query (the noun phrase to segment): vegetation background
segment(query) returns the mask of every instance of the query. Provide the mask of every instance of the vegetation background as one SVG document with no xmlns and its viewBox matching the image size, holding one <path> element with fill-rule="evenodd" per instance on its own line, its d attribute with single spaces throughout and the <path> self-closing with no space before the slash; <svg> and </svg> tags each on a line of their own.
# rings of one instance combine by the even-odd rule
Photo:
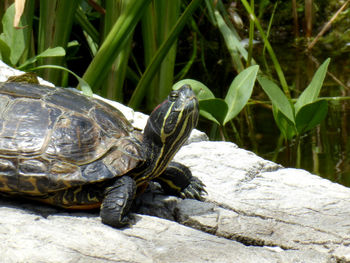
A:
<svg viewBox="0 0 350 263">
<path fill-rule="evenodd" d="M 284 1 L 262 0 L 84 0 L 77 1 L 60 0 L 1 0 L 0 5 L 0 59 L 9 65 L 25 71 L 32 71 L 59 86 L 76 86 L 88 95 L 93 92 L 120 102 L 147 113 L 166 97 L 172 88 L 176 88 L 185 83 L 191 84 L 199 97 L 202 117 L 199 128 L 206 131 L 212 140 L 230 140 L 265 157 L 288 166 L 301 167 L 346 185 L 350 185 L 350 145 L 347 140 L 348 126 L 348 95 L 350 84 L 349 52 L 350 48 L 350 14 L 349 0 L 294 0 Z"/>
</svg>

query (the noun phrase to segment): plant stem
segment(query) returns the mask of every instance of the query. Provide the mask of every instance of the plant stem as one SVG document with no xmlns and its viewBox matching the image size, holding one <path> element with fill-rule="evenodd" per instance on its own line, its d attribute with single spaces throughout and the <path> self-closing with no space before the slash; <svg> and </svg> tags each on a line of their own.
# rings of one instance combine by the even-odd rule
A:
<svg viewBox="0 0 350 263">
<path fill-rule="evenodd" d="M 322 35 L 329 29 L 331 25 L 338 16 L 345 8 L 350 1 L 350 0 L 349 0 L 345 2 L 333 16 L 326 24 L 318 34 L 312 42 L 308 45 L 307 50 L 308 51 L 310 51 L 314 46 Z"/>
<path fill-rule="evenodd" d="M 278 76 L 283 90 L 285 94 L 290 101 L 291 97 L 287 83 L 280 65 L 276 56 L 265 34 L 264 30 L 263 30 L 259 21 L 252 10 L 250 6 L 246 0 L 241 0 L 242 3 L 251 17 L 259 31 L 268 51 L 271 58 L 273 62 Z"/>
<path fill-rule="evenodd" d="M 296 0 L 292 0 L 292 10 L 293 14 L 294 28 L 294 34 L 296 38 L 299 37 L 299 28 L 298 17 L 297 8 L 297 4 Z"/>
<path fill-rule="evenodd" d="M 278 139 L 276 148 L 275 148 L 273 156 L 271 161 L 276 162 L 277 159 L 283 144 L 284 138 L 284 137 L 281 133 Z"/>
<path fill-rule="evenodd" d="M 249 40 L 248 51 L 248 55 L 246 67 L 249 67 L 251 64 L 252 55 L 253 49 L 254 31 L 254 22 L 251 18 L 249 21 Z M 251 7 L 253 13 L 254 11 L 254 0 L 252 0 L 250 1 L 250 5 Z"/>
<path fill-rule="evenodd" d="M 242 146 L 243 144 L 241 137 L 237 129 L 232 120 L 229 121 L 229 122 L 231 125 L 233 131 L 235 135 L 235 136 L 238 146 Z"/>
<path fill-rule="evenodd" d="M 306 24 L 305 28 L 306 28 L 305 36 L 307 39 L 311 37 L 312 33 L 312 10 L 313 0 L 305 0 L 305 18 Z"/>
<path fill-rule="evenodd" d="M 297 135 L 296 140 L 296 145 L 297 149 L 296 156 L 296 162 L 295 166 L 296 168 L 300 168 L 301 166 L 301 144 L 300 135 Z"/>
</svg>

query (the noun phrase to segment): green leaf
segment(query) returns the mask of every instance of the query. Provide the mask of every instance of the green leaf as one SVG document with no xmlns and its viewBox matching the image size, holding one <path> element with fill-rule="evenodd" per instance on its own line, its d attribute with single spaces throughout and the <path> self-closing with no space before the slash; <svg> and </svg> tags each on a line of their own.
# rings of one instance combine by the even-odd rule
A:
<svg viewBox="0 0 350 263">
<path fill-rule="evenodd" d="M 49 48 L 44 51 L 36 56 L 38 57 L 36 58 L 51 57 L 65 56 L 65 53 L 66 55 L 64 48 L 60 47 L 56 47 L 54 48 Z"/>
<path fill-rule="evenodd" d="M 244 48 L 240 41 L 237 37 L 231 30 L 225 22 L 223 18 L 220 14 L 218 10 L 214 10 L 214 14 L 217 22 L 217 25 L 224 39 L 230 55 L 231 55 L 232 61 L 234 66 L 237 71 L 238 72 L 242 72 L 244 68 L 243 64 L 241 60 L 241 57 L 247 58 L 248 57 L 247 52 Z"/>
<path fill-rule="evenodd" d="M 123 48 L 133 30 L 140 19 L 147 5 L 152 1 L 148 0 L 131 0 L 123 13 L 117 20 L 105 39 L 86 71 L 83 77 L 92 87 L 97 88 L 102 83 L 118 55 Z"/>
<path fill-rule="evenodd" d="M 11 51 L 8 45 L 0 38 L 0 59 L 5 63 L 11 66 L 14 66 L 11 63 L 10 59 L 10 55 Z"/>
<path fill-rule="evenodd" d="M 305 133 L 306 131 L 310 130 L 320 123 L 326 117 L 328 109 L 328 104 L 326 100 L 318 100 L 314 102 L 303 106 L 298 112 L 296 116 L 296 127 L 299 134 Z"/>
<path fill-rule="evenodd" d="M 200 114 L 204 117 L 218 124 L 218 125 L 223 126 L 223 122 L 228 110 L 228 106 L 224 100 L 219 98 L 215 98 L 211 99 L 201 100 L 199 103 L 200 110 Z"/>
<path fill-rule="evenodd" d="M 295 104 L 295 109 L 296 113 L 305 105 L 313 102 L 318 98 L 320 90 L 322 86 L 324 79 L 326 75 L 328 66 L 330 62 L 330 58 L 328 58 L 318 69 L 315 74 L 311 82 L 308 86 L 302 93 Z"/>
<path fill-rule="evenodd" d="M 291 140 L 297 133 L 295 126 L 295 124 L 288 118 L 274 105 L 273 106 L 273 115 L 276 123 L 282 134 L 287 140 Z"/>
<path fill-rule="evenodd" d="M 46 68 L 50 68 L 57 69 L 69 72 L 71 74 L 76 77 L 79 82 L 79 86 L 83 93 L 84 94 L 88 96 L 92 96 L 93 94 L 92 90 L 90 86 L 84 79 L 80 77 L 72 71 L 64 67 L 56 65 L 43 65 L 45 66 L 40 66 L 30 69 L 33 70 L 34 70 Z"/>
<path fill-rule="evenodd" d="M 98 43 L 100 39 L 100 33 L 99 33 L 88 19 L 86 13 L 85 14 L 81 7 L 78 7 L 76 10 L 75 15 L 75 19 L 76 21 L 81 27 L 91 38 L 95 43 Z"/>
<path fill-rule="evenodd" d="M 293 110 L 293 106 L 290 102 L 287 97 L 277 85 L 272 81 L 262 76 L 258 76 L 258 80 L 261 86 L 264 91 L 268 96 L 274 106 L 282 113 L 293 123 L 295 123 L 295 120 Z"/>
<path fill-rule="evenodd" d="M 44 51 L 38 55 L 29 59 L 17 68 L 19 69 L 23 69 L 28 67 L 28 65 L 35 63 L 38 59 L 39 58 L 50 57 L 54 57 L 65 56 L 65 50 L 61 47 L 57 47 L 53 48 L 49 48 Z"/>
<path fill-rule="evenodd" d="M 147 88 L 157 72 L 160 66 L 167 54 L 169 50 L 176 41 L 178 36 L 181 32 L 184 27 L 191 18 L 193 13 L 199 6 L 202 0 L 192 0 L 186 7 L 185 11 L 181 15 L 177 22 L 173 26 L 166 40 L 162 42 L 161 46 L 159 48 L 156 52 L 151 61 L 147 67 L 134 91 L 130 100 L 128 106 L 135 108 L 140 104 L 145 95 Z"/>
<path fill-rule="evenodd" d="M 3 17 L 2 21 L 3 29 L 3 33 L 1 36 L 2 40 L 6 43 L 8 47 L 10 47 L 11 52 L 10 53 L 9 59 L 12 65 L 16 65 L 23 53 L 25 49 L 25 34 L 28 29 L 21 24 L 21 21 L 18 29 L 14 28 L 13 23 L 13 21 L 15 13 L 15 6 L 13 3 L 6 11 Z"/>
<path fill-rule="evenodd" d="M 184 79 L 179 81 L 173 85 L 172 89 L 175 90 L 179 89 L 181 87 L 186 84 L 190 85 L 196 96 L 199 101 L 202 100 L 215 98 L 214 94 L 212 93 L 210 89 L 201 82 L 198 81 L 193 79 Z"/>
<path fill-rule="evenodd" d="M 290 98 L 289 89 L 285 78 L 283 72 L 279 63 L 276 55 L 272 48 L 272 47 L 260 23 L 258 18 L 255 15 L 254 11 L 251 7 L 247 0 L 241 0 L 241 4 L 242 3 L 249 14 L 250 17 L 254 22 L 258 30 L 266 48 L 274 65 L 274 67 L 278 76 L 283 90 L 287 97 Z"/>
<path fill-rule="evenodd" d="M 228 106 L 228 111 L 223 123 L 224 125 L 238 114 L 243 108 L 246 104 L 252 93 L 257 74 L 259 67 L 258 65 L 254 65 L 244 70 L 236 76 L 231 84 L 227 94 L 225 100 Z"/>
</svg>

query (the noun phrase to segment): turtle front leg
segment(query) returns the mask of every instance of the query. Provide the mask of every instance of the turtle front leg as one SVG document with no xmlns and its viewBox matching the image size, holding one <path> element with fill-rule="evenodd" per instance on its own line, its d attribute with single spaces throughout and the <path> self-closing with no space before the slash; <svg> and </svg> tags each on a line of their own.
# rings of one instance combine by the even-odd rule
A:
<svg viewBox="0 0 350 263">
<path fill-rule="evenodd" d="M 114 184 L 110 186 L 105 189 L 105 196 L 101 206 L 100 215 L 103 223 L 109 225 L 113 227 L 119 228 L 125 226 L 129 223 L 129 219 L 127 215 L 128 214 L 136 193 L 136 183 L 130 176 L 124 176 L 117 179 Z"/>
<path fill-rule="evenodd" d="M 175 162 L 171 162 L 166 169 L 160 176 L 155 179 L 155 181 L 160 183 L 164 191 L 168 194 L 175 195 L 179 196 L 183 198 L 190 198 L 200 200 L 202 199 L 202 194 L 206 192 L 204 188 L 205 186 L 200 179 L 192 175 L 190 169 L 184 165 L 180 163 Z"/>
</svg>

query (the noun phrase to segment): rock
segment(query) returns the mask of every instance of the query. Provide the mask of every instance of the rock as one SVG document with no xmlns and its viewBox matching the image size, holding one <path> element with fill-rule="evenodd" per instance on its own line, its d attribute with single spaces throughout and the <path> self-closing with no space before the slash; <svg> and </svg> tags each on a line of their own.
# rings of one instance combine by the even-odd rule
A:
<svg viewBox="0 0 350 263">
<path fill-rule="evenodd" d="M 124 229 L 115 229 L 102 224 L 97 211 L 89 212 L 71 212 L 24 200 L 0 198 L 0 248 L 1 262 L 249 262 L 350 262 L 350 218 L 350 189 L 321 178 L 302 170 L 284 168 L 277 164 L 263 159 L 248 151 L 238 148 L 234 143 L 201 141 L 205 136 L 199 135 L 180 150 L 175 159 L 189 166 L 195 176 L 199 177 L 206 185 L 207 194 L 203 202 L 163 195 L 156 184 L 152 185 L 152 191 L 148 191 L 138 198 L 132 216 L 133 225 Z M 129 110 L 130 114 L 128 118 L 141 120 L 139 125 L 142 129 L 145 116 Z M 0 63 L 0 75 L 7 75 L 6 66 Z"/>
<path fill-rule="evenodd" d="M 11 76 L 17 76 L 22 74 L 25 72 L 20 71 L 10 67 L 0 60 L 0 82 L 4 82 L 5 81 Z M 38 77 L 38 80 L 41 85 L 49 86 L 53 87 L 55 86 L 51 83 L 42 79 L 43 78 Z"/>
<path fill-rule="evenodd" d="M 122 230 L 118 230 L 102 224 L 96 215 L 75 213 L 71 214 L 61 213 L 53 213 L 45 218 L 38 214 L 27 211 L 23 208 L 7 206 L 3 201 L 1 207 L 0 235 L 1 239 L 0 250 L 2 262 L 146 262 L 288 262 L 295 262 L 301 258 L 310 262 L 315 259 L 315 262 L 326 262 L 326 256 L 311 250 L 300 252 L 280 251 L 259 247 L 248 247 L 238 243 L 183 226 L 174 222 L 149 216 L 135 216 L 136 223 L 132 227 Z"/>
<path fill-rule="evenodd" d="M 204 213 L 200 210 L 187 211 L 186 205 L 177 205 L 183 223 L 201 229 L 207 229 L 215 235 L 242 242 L 247 245 L 276 246 L 286 250 L 295 250 L 310 249 L 331 255 L 337 255 L 333 252 L 342 251 L 342 255 L 336 257 L 339 259 L 345 257 L 349 261 L 349 232 L 350 218 L 346 215 L 350 214 L 350 189 L 299 169 L 287 169 L 268 161 L 264 160 L 250 152 L 237 148 L 232 143 L 218 142 L 202 142 L 185 146 L 176 157 L 185 164 L 190 166 L 194 174 L 200 177 L 207 186 L 208 195 L 205 201 L 215 205 L 210 216 L 209 212 Z M 198 153 L 206 152 L 205 157 Z M 201 162 L 196 162 L 200 158 Z"/>
</svg>

